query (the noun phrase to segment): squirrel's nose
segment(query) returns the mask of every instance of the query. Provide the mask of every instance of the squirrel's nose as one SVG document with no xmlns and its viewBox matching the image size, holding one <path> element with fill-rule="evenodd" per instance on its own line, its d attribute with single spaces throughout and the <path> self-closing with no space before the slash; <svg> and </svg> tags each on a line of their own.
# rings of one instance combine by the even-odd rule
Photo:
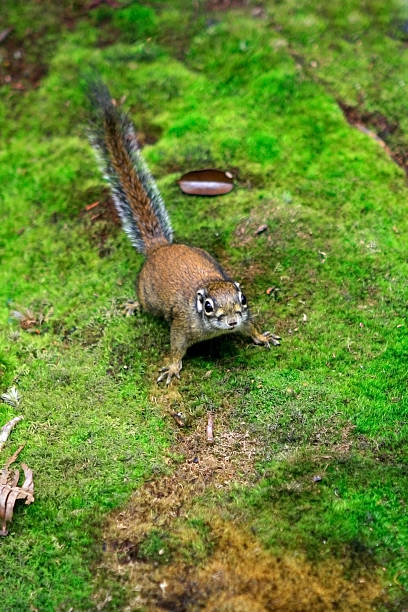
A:
<svg viewBox="0 0 408 612">
<path fill-rule="evenodd" d="M 233 328 L 234 327 L 238 324 L 238 321 L 234 319 L 235 320 L 229 320 L 228 323 L 229 327 Z"/>
</svg>

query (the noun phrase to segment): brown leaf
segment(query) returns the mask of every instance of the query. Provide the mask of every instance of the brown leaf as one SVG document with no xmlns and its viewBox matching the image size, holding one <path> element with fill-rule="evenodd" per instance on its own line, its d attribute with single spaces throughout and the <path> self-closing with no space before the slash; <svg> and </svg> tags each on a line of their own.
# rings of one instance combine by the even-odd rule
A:
<svg viewBox="0 0 408 612">
<path fill-rule="evenodd" d="M 9 470 L 5 468 L 1 471 L 0 482 L 0 520 L 2 524 L 0 531 L 0 536 L 5 536 L 8 534 L 7 525 L 12 520 L 15 503 L 19 499 L 24 499 L 26 506 L 34 501 L 34 487 L 32 470 L 26 464 L 22 464 L 25 478 L 23 485 L 20 487 L 17 486 L 19 475 L 19 470 Z"/>
<path fill-rule="evenodd" d="M 21 311 L 17 310 L 12 310 L 10 313 L 10 317 L 14 319 L 19 321 L 20 327 L 24 330 L 30 333 L 34 333 L 39 334 L 41 333 L 38 327 L 44 323 L 49 321 L 53 314 L 53 308 L 52 306 L 43 312 L 36 314 L 29 308 L 22 309 Z"/>
<path fill-rule="evenodd" d="M 192 171 L 183 175 L 178 181 L 181 190 L 187 194 L 209 196 L 221 195 L 230 192 L 233 188 L 233 181 L 230 173 L 214 169 L 205 169 L 203 170 Z"/>
<path fill-rule="evenodd" d="M 140 309 L 140 305 L 138 301 L 130 299 L 122 305 L 122 309 L 123 313 L 124 314 L 128 317 L 132 316 L 133 315 Z"/>
</svg>

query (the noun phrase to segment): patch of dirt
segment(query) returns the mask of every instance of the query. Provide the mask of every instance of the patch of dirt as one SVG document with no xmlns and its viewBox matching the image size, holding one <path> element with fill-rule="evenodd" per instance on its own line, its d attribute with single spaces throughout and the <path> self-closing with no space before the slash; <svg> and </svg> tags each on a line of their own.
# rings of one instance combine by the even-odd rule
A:
<svg viewBox="0 0 408 612">
<path fill-rule="evenodd" d="M 7 29 L 2 31 L 5 38 L 0 44 L 0 86 L 9 85 L 11 89 L 18 91 L 23 91 L 37 87 L 47 70 L 46 64 L 39 58 L 27 60 L 26 48 L 32 46 L 37 36 L 28 31 L 24 41 L 17 38 L 11 28 L 9 28 L 9 34 L 5 34 Z"/>
<path fill-rule="evenodd" d="M 99 200 L 91 202 L 81 211 L 80 216 L 85 220 L 87 227 L 87 231 L 90 225 L 90 231 L 87 232 L 92 243 L 96 245 L 99 251 L 100 258 L 107 256 L 112 252 L 110 248 L 106 246 L 107 239 L 111 236 L 116 234 L 121 226 L 121 222 L 108 189 L 103 191 Z"/>
<path fill-rule="evenodd" d="M 272 238 L 269 227 L 266 220 L 269 219 L 274 209 L 272 207 L 267 210 L 263 208 L 257 208 L 252 210 L 249 215 L 240 222 L 235 229 L 234 234 L 235 238 L 233 241 L 233 246 L 240 247 L 244 246 L 255 240 L 265 237 L 268 244 L 272 244 Z M 265 226 L 267 227 L 262 231 L 258 231 Z"/>
<path fill-rule="evenodd" d="M 299 206 L 278 203 L 277 201 L 271 200 L 250 210 L 246 217 L 242 219 L 235 229 L 232 245 L 236 247 L 240 247 L 261 241 L 266 244 L 266 248 L 273 248 L 276 252 L 276 248 L 281 246 L 287 249 L 288 234 L 287 227 L 289 227 L 290 235 L 295 235 L 302 240 L 309 243 L 313 237 L 313 233 L 303 218 L 302 212 Z"/>
<path fill-rule="evenodd" d="M 87 19 L 92 10 L 97 8 L 99 4 L 108 4 L 113 8 L 120 8 L 119 2 L 116 7 L 108 2 L 95 3 L 88 0 L 77 0 L 79 1 L 66 3 L 62 2 L 43 7 L 48 14 L 46 24 L 38 28 L 38 23 L 35 27 L 26 29 L 23 36 L 18 36 L 13 28 L 8 25 L 6 12 L 0 20 L 0 86 L 7 85 L 13 90 L 23 92 L 38 87 L 43 77 L 47 74 L 49 61 L 53 54 L 53 50 L 60 40 L 59 34 L 62 28 L 73 30 L 80 19 Z M 105 46 L 117 41 L 118 33 L 111 25 L 109 19 L 99 25 L 99 46 Z"/>
<path fill-rule="evenodd" d="M 389 140 L 390 136 L 398 132 L 399 128 L 398 123 L 394 121 L 389 121 L 385 116 L 378 112 L 367 112 L 358 107 L 348 105 L 341 101 L 337 101 L 344 114 L 348 122 L 362 132 L 374 139 L 399 166 L 403 168 L 408 176 L 408 150 L 401 145 L 392 146 Z"/>
<path fill-rule="evenodd" d="M 162 132 L 163 131 L 161 127 L 153 124 L 152 123 L 148 124 L 144 120 L 143 125 L 143 130 L 137 130 L 137 141 L 141 149 L 142 148 L 147 145 L 154 144 L 158 141 L 161 136 Z"/>
<path fill-rule="evenodd" d="M 350 611 L 369 611 L 374 609 L 375 604 L 383 600 L 382 588 L 373 576 L 361 574 L 348 582 L 344 577 L 341 563 L 335 562 L 313 565 L 302 557 L 287 554 L 277 557 L 265 551 L 254 536 L 241 527 L 221 519 L 214 513 L 209 522 L 214 550 L 205 561 L 194 566 L 179 558 L 168 564 L 162 565 L 128 557 L 125 563 L 116 559 L 111 569 L 121 576 L 126 576 L 127 590 L 133 594 L 124 610 L 131 611 L 147 605 L 150 612 L 191 612 L 200 611 L 208 612 L 325 611 L 335 610 Z M 106 592 L 101 592 L 105 602 L 108 598 Z"/>
<path fill-rule="evenodd" d="M 244 526 L 222 519 L 222 509 L 207 508 L 205 518 L 206 550 L 196 558 L 187 558 L 194 536 L 190 526 L 196 500 L 208 490 L 230 489 L 232 482 L 248 483 L 254 479 L 254 461 L 259 451 L 257 441 L 246 430 L 230 431 L 228 427 L 229 404 L 226 400 L 223 408 L 214 416 L 214 444 L 208 444 L 206 437 L 207 416 L 198 420 L 188 433 L 181 426 L 176 433 L 177 441 L 173 449 L 179 459 L 169 459 L 170 473 L 154 477 L 134 493 L 129 504 L 123 509 L 112 514 L 106 526 L 102 561 L 97 571 L 99 579 L 95 600 L 98 609 L 109 609 L 110 595 L 105 586 L 107 575 L 125 585 L 129 598 L 125 610 L 131 611 L 146 606 L 153 612 L 196 612 L 251 612 L 274 610 L 290 611 L 371 610 L 374 602 L 382 596 L 382 590 L 375 577 L 361 574 L 350 581 L 345 579 L 343 564 L 336 562 L 313 565 L 298 555 L 274 556 L 263 549 L 260 543 Z M 150 398 L 152 402 L 161 404 L 164 412 L 171 414 L 183 407 L 182 397 L 178 391 L 171 388 Z M 161 535 L 163 541 L 173 542 L 169 549 L 158 550 L 156 558 L 146 558 L 146 543 L 152 533 Z"/>
<path fill-rule="evenodd" d="M 372 604 L 381 594 L 381 588 L 367 577 L 359 577 L 355 583 L 346 581 L 342 576 L 341 566 L 337 564 L 315 567 L 303 559 L 287 555 L 278 558 L 265 552 L 255 538 L 230 523 L 214 518 L 212 526 L 216 544 L 216 551 L 205 564 L 192 570 L 180 563 L 172 566 L 160 576 L 161 582 L 152 589 L 150 600 L 154 602 L 152 610 L 192 611 L 201 610 L 208 612 L 258 612 L 270 610 L 285 611 L 372 610 Z"/>
</svg>

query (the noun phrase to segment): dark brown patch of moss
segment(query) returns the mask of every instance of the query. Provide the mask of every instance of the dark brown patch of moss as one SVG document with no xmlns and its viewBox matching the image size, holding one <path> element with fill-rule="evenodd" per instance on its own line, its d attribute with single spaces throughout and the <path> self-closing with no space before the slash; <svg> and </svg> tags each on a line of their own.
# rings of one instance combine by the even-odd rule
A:
<svg viewBox="0 0 408 612">
<path fill-rule="evenodd" d="M 80 213 L 86 225 L 87 233 L 92 243 L 96 245 L 99 251 L 99 256 L 104 257 L 110 254 L 111 250 L 106 244 L 108 238 L 115 235 L 119 230 L 121 223 L 112 199 L 108 190 L 106 188 L 98 199 L 89 203 Z M 97 196 L 91 194 L 88 199 L 92 199 Z"/>
<path fill-rule="evenodd" d="M 375 576 L 364 574 L 355 575 L 350 581 L 344 578 L 342 564 L 334 561 L 320 564 L 312 564 L 299 555 L 295 556 L 287 554 L 277 557 L 266 552 L 257 539 L 242 527 L 221 519 L 213 513 L 204 524 L 210 529 L 212 547 L 207 558 L 196 566 L 185 562 L 180 555 L 171 562 L 163 565 L 141 559 L 140 555 L 128 554 L 126 561 L 128 592 L 137 592 L 129 603 L 131 609 L 147 603 L 152 611 L 190 612 L 200 610 L 211 612 L 239 612 L 277 610 L 288 611 L 371 610 L 383 600 L 383 592 Z M 175 532 L 180 550 L 187 545 L 192 531 L 179 528 Z M 116 551 L 110 549 L 112 570 L 123 575 L 124 567 Z M 124 543 L 129 551 L 136 550 L 130 539 L 115 543 L 122 555 Z M 128 533 L 123 518 L 120 527 L 123 533 Z M 178 516 L 173 516 L 175 522 Z"/>
<path fill-rule="evenodd" d="M 0 86 L 7 85 L 13 90 L 18 91 L 22 91 L 36 87 L 47 72 L 47 64 L 39 58 L 28 59 L 27 56 L 26 48 L 35 41 L 36 35 L 28 32 L 24 41 L 16 37 L 12 29 L 6 39 L 1 43 L 2 57 L 0 64 Z"/>
<path fill-rule="evenodd" d="M 398 133 L 399 129 L 398 123 L 387 119 L 384 115 L 379 112 L 368 112 L 356 106 L 349 105 L 339 100 L 339 105 L 349 123 L 370 136 L 377 140 L 395 162 L 404 169 L 405 172 L 408 176 L 408 151 L 404 146 L 390 142 L 390 136 Z"/>
</svg>

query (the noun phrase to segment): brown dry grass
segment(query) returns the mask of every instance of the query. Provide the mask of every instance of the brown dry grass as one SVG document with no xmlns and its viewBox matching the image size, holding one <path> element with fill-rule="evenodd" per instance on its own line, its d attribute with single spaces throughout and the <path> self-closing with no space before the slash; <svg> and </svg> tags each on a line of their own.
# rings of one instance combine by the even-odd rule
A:
<svg viewBox="0 0 408 612">
<path fill-rule="evenodd" d="M 148 597 L 149 609 L 156 612 L 167 610 L 178 612 L 202 610 L 206 612 L 251 612 L 275 610 L 284 611 L 372 610 L 373 603 L 381 594 L 381 588 L 373 581 L 363 576 L 353 582 L 346 581 L 342 575 L 341 565 L 332 563 L 314 567 L 302 558 L 286 555 L 280 558 L 269 555 L 260 545 L 256 539 L 237 526 L 214 517 L 212 524 L 212 531 L 216 541 L 215 553 L 202 566 L 190 568 L 180 560 L 166 567 L 144 569 L 150 583 L 144 594 Z M 140 594 L 129 609 L 138 604 Z"/>
<path fill-rule="evenodd" d="M 228 432 L 225 413 L 216 417 L 214 445 L 206 443 L 206 417 L 199 420 L 192 431 L 179 430 L 174 452 L 183 457 L 170 474 L 155 477 L 134 493 L 130 502 L 124 509 L 111 515 L 105 531 L 105 552 L 98 573 L 100 579 L 99 588 L 95 596 L 98 609 L 109 609 L 110 596 L 100 578 L 109 574 L 124 584 L 129 598 L 125 609 L 131 611 L 138 610 L 184 612 L 253 612 L 275 610 L 289 611 L 372 610 L 376 600 L 382 597 L 381 584 L 372 576 L 360 575 L 351 580 L 345 580 L 342 564 L 338 560 L 314 566 L 300 555 L 288 554 L 278 558 L 267 552 L 245 526 L 221 518 L 221 509 L 209 508 L 205 509 L 205 524 L 208 529 L 210 545 L 205 554 L 194 561 L 185 554 L 196 535 L 188 523 L 189 514 L 195 502 L 208 488 L 227 488 L 235 481 L 248 482 L 253 474 L 253 463 L 258 448 L 247 432 Z M 161 563 L 157 559 L 149 560 L 141 553 L 141 545 L 152 530 L 169 534 L 174 544 L 170 556 Z M 176 389 L 170 389 L 152 399 L 162 404 L 164 410 L 169 412 L 182 400 Z"/>
</svg>

